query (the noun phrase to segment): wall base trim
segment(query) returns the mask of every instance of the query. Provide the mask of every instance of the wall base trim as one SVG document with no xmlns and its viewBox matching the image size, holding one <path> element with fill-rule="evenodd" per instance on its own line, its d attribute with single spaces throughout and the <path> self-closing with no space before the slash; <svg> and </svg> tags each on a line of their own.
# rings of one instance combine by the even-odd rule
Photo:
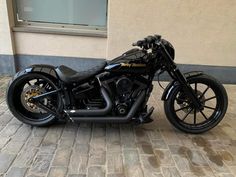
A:
<svg viewBox="0 0 236 177">
<path fill-rule="evenodd" d="M 56 66 L 61 65 L 65 65 L 70 67 L 76 70 L 86 70 L 86 67 L 87 68 L 100 60 L 105 60 L 103 59 L 86 58 L 68 57 L 49 56 L 25 55 L 0 55 L 0 75 L 13 75 L 14 72 L 15 74 L 15 67 L 17 72 L 18 71 L 30 65 L 35 64 L 48 64 Z M 197 71 L 202 71 L 208 74 L 213 76 L 219 80 L 223 83 L 228 84 L 236 84 L 236 67 L 222 66 L 201 65 L 183 64 L 178 64 L 178 66 L 182 72 Z M 170 80 L 170 77 L 166 73 L 162 75 L 161 74 L 160 79 L 161 81 L 165 81 Z M 157 77 L 154 78 L 157 80 Z"/>
<path fill-rule="evenodd" d="M 16 70 L 15 69 L 15 57 L 12 55 L 1 55 L 0 53 L 0 75 L 12 75 L 14 74 Z"/>
</svg>

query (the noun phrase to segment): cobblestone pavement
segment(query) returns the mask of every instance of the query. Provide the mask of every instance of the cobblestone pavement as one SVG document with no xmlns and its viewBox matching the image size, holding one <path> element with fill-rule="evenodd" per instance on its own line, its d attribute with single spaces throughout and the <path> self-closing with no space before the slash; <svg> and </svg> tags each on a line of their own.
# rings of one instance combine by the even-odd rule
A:
<svg viewBox="0 0 236 177">
<path fill-rule="evenodd" d="M 155 121 L 149 124 L 138 126 L 129 125 L 101 124 L 59 124 L 46 128 L 39 128 L 33 127 L 23 124 L 13 117 L 7 108 L 4 97 L 5 91 L 9 78 L 0 78 L 0 177 L 24 177 L 22 176 L 33 177 L 45 176 L 52 177 L 124 177 L 163 177 L 181 177 L 203 176 L 226 177 L 231 177 L 236 176 L 236 86 L 226 85 L 229 96 L 229 105 L 228 112 L 223 121 L 215 128 L 207 133 L 199 135 L 193 135 L 185 134 L 174 129 L 167 121 L 163 111 L 162 101 L 160 101 L 161 93 L 156 85 L 149 103 L 156 107 L 153 117 Z"/>
</svg>

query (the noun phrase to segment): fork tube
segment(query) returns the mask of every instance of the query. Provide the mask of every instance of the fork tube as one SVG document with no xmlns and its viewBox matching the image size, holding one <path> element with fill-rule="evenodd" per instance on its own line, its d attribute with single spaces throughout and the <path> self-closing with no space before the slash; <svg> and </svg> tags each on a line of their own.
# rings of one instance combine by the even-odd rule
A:
<svg viewBox="0 0 236 177">
<path fill-rule="evenodd" d="M 168 71 L 173 78 L 174 75 L 174 79 L 178 81 L 181 85 L 186 93 L 192 101 L 192 102 L 197 109 L 202 110 L 203 110 L 203 106 L 198 98 L 195 94 L 194 91 L 190 85 L 189 85 L 187 80 L 186 79 L 177 67 L 175 63 L 168 52 L 165 48 L 165 47 L 162 43 L 161 47 L 162 51 L 161 49 L 163 55 L 167 62 L 167 65 Z"/>
</svg>

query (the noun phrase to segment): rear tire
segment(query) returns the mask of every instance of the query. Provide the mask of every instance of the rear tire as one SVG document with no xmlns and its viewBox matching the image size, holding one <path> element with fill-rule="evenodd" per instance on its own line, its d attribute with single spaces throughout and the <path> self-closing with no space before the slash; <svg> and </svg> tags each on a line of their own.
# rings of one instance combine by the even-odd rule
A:
<svg viewBox="0 0 236 177">
<path fill-rule="evenodd" d="M 166 115 L 170 123 L 176 128 L 184 132 L 196 134 L 205 132 L 211 129 L 217 125 L 223 118 L 226 112 L 228 104 L 228 100 L 226 91 L 222 84 L 214 78 L 207 75 L 203 74 L 198 76 L 194 77 L 188 79 L 189 84 L 194 87 L 196 93 L 204 106 L 204 110 L 200 111 L 194 108 L 193 104 L 191 104 L 191 100 L 188 99 L 187 96 L 183 96 L 184 94 L 181 85 L 177 85 L 171 92 L 168 100 L 164 102 L 164 107 Z M 212 90 L 209 94 L 215 94 L 215 96 L 207 97 L 207 92 L 210 92 Z M 206 104 L 211 100 L 211 105 L 215 105 L 215 107 L 209 106 Z M 203 121 L 201 122 L 197 119 L 202 116 Z M 200 87 L 195 85 L 200 85 L 201 88 L 206 87 L 200 92 Z M 203 112 L 205 110 L 211 116 L 207 117 L 207 114 Z M 179 116 L 179 112 L 181 113 L 182 110 L 184 116 Z M 175 109 L 175 103 L 178 107 L 179 105 L 178 109 Z M 192 113 L 192 119 L 189 118 Z"/>
<path fill-rule="evenodd" d="M 22 94 L 25 92 L 31 94 L 30 91 L 25 91 L 26 89 L 30 90 L 30 86 L 32 89 L 37 88 L 34 90 L 43 90 L 41 91 L 45 93 L 45 92 L 58 89 L 58 88 L 54 79 L 50 76 L 38 73 L 31 73 L 21 74 L 20 72 L 18 77 L 14 77 L 14 80 L 10 81 L 9 86 L 7 89 L 6 98 L 9 109 L 16 118 L 22 122 L 33 126 L 48 126 L 55 123 L 58 119 L 53 115 L 49 113 L 48 113 L 34 105 L 28 106 L 28 105 L 27 101 L 24 101 L 25 95 Z M 62 102 L 60 97 L 57 93 L 55 96 L 51 96 L 52 98 L 49 97 L 45 98 L 45 104 L 48 104 L 52 102 L 55 106 L 57 110 L 61 108 Z M 44 83 L 46 88 L 42 88 L 40 87 L 44 87 Z M 35 83 L 33 85 L 32 81 L 33 83 L 35 79 Z"/>
</svg>

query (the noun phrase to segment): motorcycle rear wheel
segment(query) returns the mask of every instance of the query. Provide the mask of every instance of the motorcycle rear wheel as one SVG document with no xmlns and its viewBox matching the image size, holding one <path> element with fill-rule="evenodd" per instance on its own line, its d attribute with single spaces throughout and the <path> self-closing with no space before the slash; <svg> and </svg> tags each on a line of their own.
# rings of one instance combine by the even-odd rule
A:
<svg viewBox="0 0 236 177">
<path fill-rule="evenodd" d="M 168 100 L 164 102 L 164 107 L 166 115 L 170 123 L 176 128 L 184 132 L 196 134 L 201 133 L 208 131 L 217 125 L 223 118 L 226 112 L 228 104 L 228 99 L 226 91 L 222 84 L 214 78 L 205 74 L 203 74 L 198 76 L 187 79 L 192 88 L 194 89 L 195 93 L 200 100 L 204 107 L 205 108 L 201 111 L 194 107 L 187 95 L 183 91 L 181 85 L 177 85 L 170 94 L 170 96 Z"/>
<path fill-rule="evenodd" d="M 57 118 L 53 114 L 49 113 L 33 104 L 28 101 L 30 97 L 37 96 L 44 93 L 58 89 L 54 79 L 50 76 L 45 75 L 38 73 L 27 73 L 25 74 L 19 74 L 14 80 L 10 81 L 6 96 L 7 102 L 9 109 L 16 118 L 22 122 L 34 126 L 48 126 L 56 122 Z M 43 104 L 49 106 L 50 106 L 56 110 L 59 110 L 62 104 L 62 102 L 59 93 L 54 95 L 50 96 L 43 99 Z"/>
</svg>

